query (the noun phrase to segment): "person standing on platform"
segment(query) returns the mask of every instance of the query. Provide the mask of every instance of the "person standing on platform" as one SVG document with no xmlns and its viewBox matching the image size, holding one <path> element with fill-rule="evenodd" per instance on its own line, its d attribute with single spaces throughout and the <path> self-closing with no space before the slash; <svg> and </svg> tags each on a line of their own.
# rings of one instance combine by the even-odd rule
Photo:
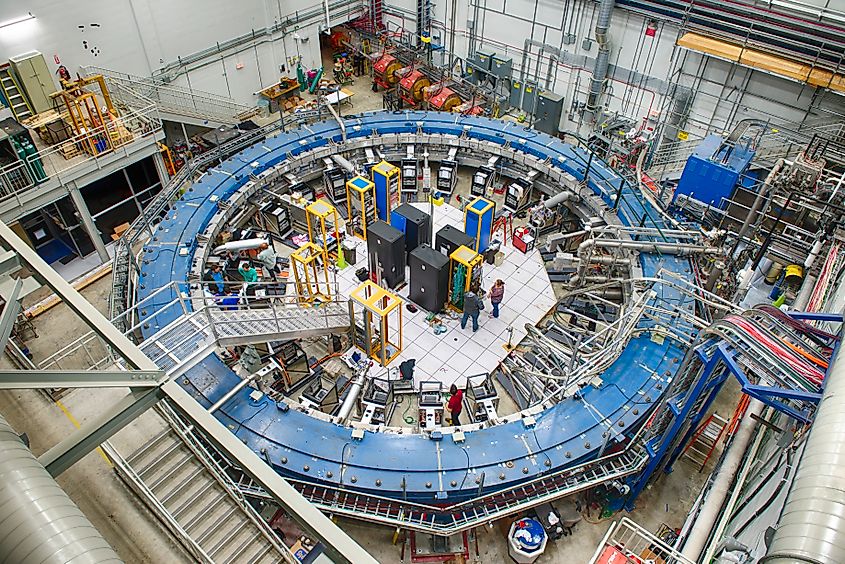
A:
<svg viewBox="0 0 845 564">
<path fill-rule="evenodd" d="M 473 332 L 478 331 L 479 327 L 478 320 L 480 311 L 484 306 L 482 299 L 476 294 L 470 290 L 464 294 L 463 307 L 463 315 L 461 321 L 461 328 L 465 330 L 468 319 L 471 318 L 472 322 Z"/>
<path fill-rule="evenodd" d="M 255 283 L 258 281 L 258 277 L 256 269 L 248 262 L 243 262 L 238 269 L 238 271 L 241 276 L 246 283 Z"/>
<path fill-rule="evenodd" d="M 277 257 L 275 250 L 266 242 L 259 246 L 260 251 L 257 256 L 257 258 L 261 263 L 266 276 L 273 280 L 277 280 L 276 275 L 277 265 L 276 267 Z"/>
<path fill-rule="evenodd" d="M 504 296 L 504 281 L 498 278 L 489 292 L 489 294 L 492 306 L 492 312 L 488 315 L 492 318 L 499 318 L 499 308 Z"/>
<path fill-rule="evenodd" d="M 459 417 L 461 413 L 463 405 L 462 403 L 463 395 L 462 391 L 454 384 L 451 384 L 450 391 L 451 396 L 448 401 L 447 406 L 451 414 L 451 418 L 452 426 L 456 426 L 460 425 Z"/>
<path fill-rule="evenodd" d="M 213 294 L 219 294 L 223 292 L 224 286 L 224 278 L 221 266 L 220 264 L 212 264 L 203 277 L 203 281 L 208 283 L 208 290 Z"/>
</svg>

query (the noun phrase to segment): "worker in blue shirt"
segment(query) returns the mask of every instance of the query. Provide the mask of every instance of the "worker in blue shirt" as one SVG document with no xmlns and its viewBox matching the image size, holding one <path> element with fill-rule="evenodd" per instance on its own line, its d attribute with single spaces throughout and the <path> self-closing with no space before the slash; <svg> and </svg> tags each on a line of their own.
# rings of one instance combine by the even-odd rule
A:
<svg viewBox="0 0 845 564">
<path fill-rule="evenodd" d="M 220 264 L 213 264 L 205 273 L 203 277 L 203 281 L 208 283 L 208 290 L 214 294 L 219 294 L 223 292 L 224 286 L 224 278 L 221 266 Z"/>
</svg>

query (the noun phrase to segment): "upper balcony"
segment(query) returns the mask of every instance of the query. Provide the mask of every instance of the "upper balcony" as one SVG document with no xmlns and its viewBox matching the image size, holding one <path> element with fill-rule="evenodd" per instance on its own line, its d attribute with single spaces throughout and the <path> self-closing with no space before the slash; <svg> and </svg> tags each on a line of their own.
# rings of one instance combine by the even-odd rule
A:
<svg viewBox="0 0 845 564">
<path fill-rule="evenodd" d="M 141 107 L 122 106 L 119 117 L 108 119 L 101 125 L 54 144 L 48 144 L 37 134 L 32 135 L 36 151 L 15 162 L 0 168 L 0 219 L 7 223 L 17 219 L 65 196 L 69 185 L 80 187 L 106 176 L 159 151 L 158 142 L 164 138 L 161 120 L 155 102 Z"/>
</svg>

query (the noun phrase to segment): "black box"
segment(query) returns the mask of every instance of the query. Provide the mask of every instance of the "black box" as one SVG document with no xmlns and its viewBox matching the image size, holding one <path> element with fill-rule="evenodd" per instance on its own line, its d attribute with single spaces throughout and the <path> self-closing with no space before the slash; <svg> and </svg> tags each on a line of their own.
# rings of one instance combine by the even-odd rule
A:
<svg viewBox="0 0 845 564">
<path fill-rule="evenodd" d="M 390 224 L 401 231 L 405 234 L 406 252 L 410 252 L 422 244 L 430 244 L 432 232 L 431 221 L 430 215 L 420 210 L 416 207 L 408 203 L 405 203 L 391 211 Z"/>
<path fill-rule="evenodd" d="M 443 309 L 448 298 L 449 274 L 449 259 L 426 244 L 422 244 L 410 253 L 408 260 L 410 271 L 410 282 L 409 299 L 427 311 L 436 313 Z"/>
<path fill-rule="evenodd" d="M 435 249 L 448 257 L 455 250 L 462 245 L 473 249 L 475 245 L 475 239 L 467 234 L 451 225 L 448 225 L 437 231 Z"/>
<path fill-rule="evenodd" d="M 406 254 L 405 249 L 405 237 L 402 232 L 383 221 L 377 221 L 369 226 L 367 232 L 368 261 L 371 280 L 379 275 L 387 287 L 394 289 L 405 281 Z"/>
</svg>

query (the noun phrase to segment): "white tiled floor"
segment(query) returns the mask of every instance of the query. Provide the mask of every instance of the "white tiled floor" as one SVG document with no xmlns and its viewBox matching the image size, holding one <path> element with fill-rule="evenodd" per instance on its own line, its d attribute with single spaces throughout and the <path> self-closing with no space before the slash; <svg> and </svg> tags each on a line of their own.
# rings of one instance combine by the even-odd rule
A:
<svg viewBox="0 0 845 564">
<path fill-rule="evenodd" d="M 488 316 L 492 308 L 488 299 L 479 318 L 480 330 L 473 334 L 470 320 L 464 330 L 460 330 L 460 319 L 456 316 L 444 315 L 438 316 L 447 329 L 446 333 L 435 335 L 433 329 L 425 319 L 427 312 L 420 310 L 414 314 L 403 308 L 403 351 L 390 366 L 397 366 L 401 361 L 412 358 L 416 360 L 415 381 L 436 379 L 448 386 L 454 382 L 462 386 L 468 376 L 491 372 L 508 353 L 504 346 L 508 340 L 508 326 L 513 327 L 512 343 L 516 344 L 526 335 L 524 325 L 538 323 L 556 302 L 552 287 L 539 254 L 536 250 L 526 255 L 508 245 L 502 248 L 504 260 L 500 266 L 483 264 L 483 289 L 488 290 L 498 278 L 505 281 L 505 297 L 500 309 L 500 317 L 495 319 Z M 354 273 L 356 269 L 367 266 L 366 243 L 356 239 L 358 256 L 356 264 L 338 272 L 338 285 L 342 294 L 347 295 L 360 284 Z M 434 233 L 447 224 L 458 226 L 463 225 L 463 213 L 457 208 L 445 204 L 435 208 Z M 409 285 L 399 291 L 399 296 L 407 301 Z M 427 213 L 427 204 L 414 204 Z"/>
</svg>

